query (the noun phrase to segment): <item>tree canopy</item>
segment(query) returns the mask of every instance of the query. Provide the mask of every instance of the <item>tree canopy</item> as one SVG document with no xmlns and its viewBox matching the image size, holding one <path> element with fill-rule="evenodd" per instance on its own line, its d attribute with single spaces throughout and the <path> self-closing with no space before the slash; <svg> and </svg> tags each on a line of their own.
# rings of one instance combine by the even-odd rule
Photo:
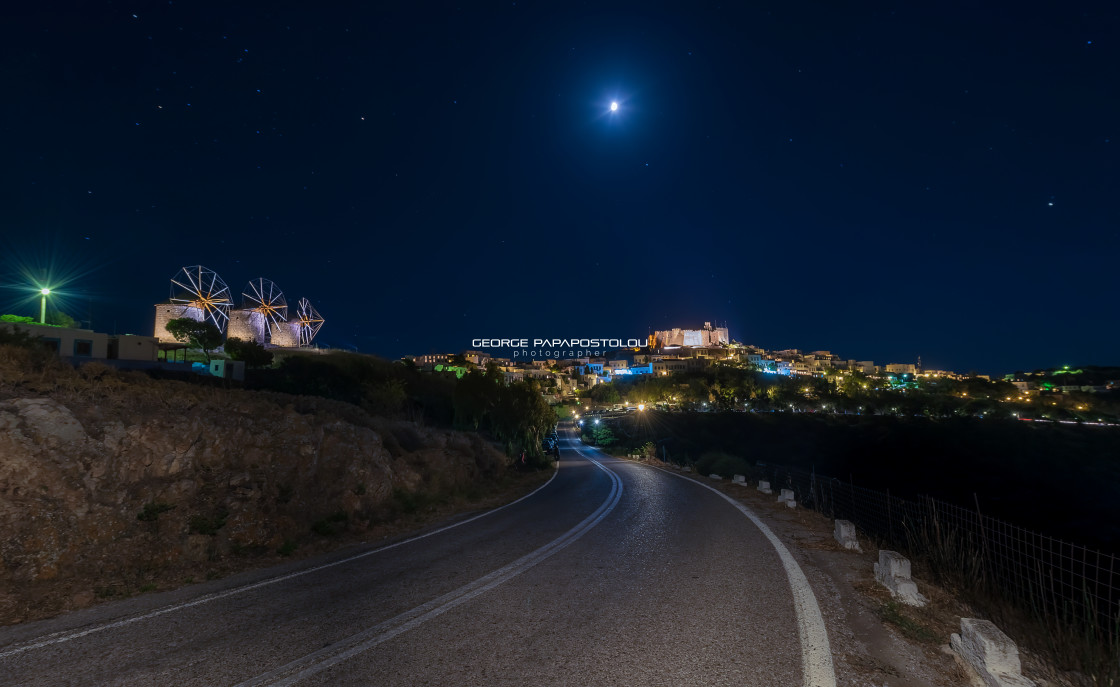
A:
<svg viewBox="0 0 1120 687">
<path fill-rule="evenodd" d="M 215 325 L 209 322 L 201 322 L 188 318 L 178 318 L 167 321 L 166 330 L 177 340 L 196 348 L 201 349 L 206 357 L 207 363 L 211 362 L 210 351 L 215 349 L 222 345 L 222 333 Z"/>
<path fill-rule="evenodd" d="M 269 367 L 273 361 L 273 353 L 265 349 L 263 345 L 257 342 L 243 340 L 237 337 L 232 337 L 226 340 L 224 348 L 226 353 L 232 360 L 245 362 L 247 367 L 252 368 Z"/>
</svg>

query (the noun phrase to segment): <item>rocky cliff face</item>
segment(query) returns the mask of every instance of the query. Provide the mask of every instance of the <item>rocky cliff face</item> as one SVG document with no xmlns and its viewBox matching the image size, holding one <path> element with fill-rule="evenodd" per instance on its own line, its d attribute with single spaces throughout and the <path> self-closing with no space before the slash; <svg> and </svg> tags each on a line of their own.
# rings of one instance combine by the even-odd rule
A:
<svg viewBox="0 0 1120 687">
<path fill-rule="evenodd" d="M 415 495 L 445 495 L 493 478 L 504 466 L 504 457 L 476 436 L 371 418 L 354 407 L 322 400 L 201 387 L 180 382 L 155 381 L 137 373 L 120 373 L 93 363 L 76 372 L 60 368 L 39 379 L 11 372 L 11 361 L 0 355 L 0 622 L 12 622 L 90 603 L 98 597 L 129 593 L 207 574 L 240 557 L 286 555 L 342 532 L 362 532 L 415 502 Z"/>
</svg>

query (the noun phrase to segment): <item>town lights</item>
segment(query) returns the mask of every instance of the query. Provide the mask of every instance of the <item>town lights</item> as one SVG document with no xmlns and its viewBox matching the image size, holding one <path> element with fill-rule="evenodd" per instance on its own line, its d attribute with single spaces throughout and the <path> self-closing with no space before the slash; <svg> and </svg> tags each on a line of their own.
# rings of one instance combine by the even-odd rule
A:
<svg viewBox="0 0 1120 687">
<path fill-rule="evenodd" d="M 643 404 L 639 404 L 638 406 L 638 410 L 640 411 L 644 411 L 645 407 L 645 405 Z"/>
<path fill-rule="evenodd" d="M 601 419 L 597 418 L 594 421 L 595 426 L 600 424 L 600 420 Z"/>
</svg>

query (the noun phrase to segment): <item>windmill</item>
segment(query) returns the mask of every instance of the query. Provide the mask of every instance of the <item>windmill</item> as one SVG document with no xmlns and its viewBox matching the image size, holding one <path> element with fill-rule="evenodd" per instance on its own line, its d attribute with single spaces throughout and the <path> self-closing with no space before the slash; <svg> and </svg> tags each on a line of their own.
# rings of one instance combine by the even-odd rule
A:
<svg viewBox="0 0 1120 687">
<path fill-rule="evenodd" d="M 242 309 L 252 312 L 257 316 L 262 335 L 267 333 L 269 337 L 283 326 L 287 320 L 288 307 L 283 293 L 275 283 L 267 279 L 259 278 L 248 283 L 242 293 Z"/>
<path fill-rule="evenodd" d="M 296 314 L 296 321 L 299 331 L 299 346 L 309 346 L 323 324 L 324 320 L 319 313 L 307 298 L 301 298 L 298 302 Z"/>
<path fill-rule="evenodd" d="M 210 269 L 200 265 L 182 267 L 171 280 L 170 300 L 172 304 L 186 306 L 184 316 L 203 322 L 209 321 L 224 333 L 229 321 L 229 312 L 232 304 L 229 288 L 217 273 Z"/>
</svg>

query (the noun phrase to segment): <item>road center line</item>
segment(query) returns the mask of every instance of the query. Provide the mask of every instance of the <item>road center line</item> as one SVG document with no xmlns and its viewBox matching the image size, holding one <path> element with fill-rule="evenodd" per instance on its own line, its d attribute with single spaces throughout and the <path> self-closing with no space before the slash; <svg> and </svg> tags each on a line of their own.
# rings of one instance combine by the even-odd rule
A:
<svg viewBox="0 0 1120 687">
<path fill-rule="evenodd" d="M 511 563 L 459 588 L 399 615 L 317 651 L 308 654 L 273 670 L 240 683 L 234 687 L 259 687 L 265 685 L 276 687 L 292 685 L 387 641 L 471 600 L 517 576 L 573 543 L 598 524 L 612 511 L 621 498 L 623 490 L 621 478 L 611 470 L 592 458 L 583 456 L 609 476 L 613 485 L 606 499 L 594 512 L 570 530 L 547 544 Z"/>
<path fill-rule="evenodd" d="M 558 466 L 547 482 L 531 492 L 512 502 L 461 521 L 392 544 L 317 566 L 242 586 L 201 596 L 190 601 L 165 607 L 140 615 L 67 633 L 56 633 L 45 635 L 33 643 L 8 649 L 0 652 L 0 659 L 37 649 L 74 640 L 95 633 L 124 626 L 246 592 L 348 563 L 433 536 L 493 514 L 510 507 L 533 496 L 551 484 L 558 472 Z"/>
</svg>

